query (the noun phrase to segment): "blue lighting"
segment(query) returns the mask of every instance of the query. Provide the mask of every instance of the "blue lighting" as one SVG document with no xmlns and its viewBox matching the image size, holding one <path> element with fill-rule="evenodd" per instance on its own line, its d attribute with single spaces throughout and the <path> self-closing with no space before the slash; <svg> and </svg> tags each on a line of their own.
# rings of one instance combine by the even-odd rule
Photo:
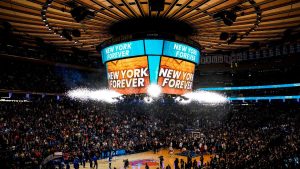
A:
<svg viewBox="0 0 300 169">
<path fill-rule="evenodd" d="M 162 55 L 163 45 L 163 40 L 145 40 L 145 47 L 146 55 L 160 55 L 158 56 Z"/>
<path fill-rule="evenodd" d="M 300 99 L 300 95 L 296 95 L 292 96 L 266 96 L 250 97 L 229 97 L 228 100 L 231 101 L 251 101 L 266 100 L 279 100 L 294 99 Z"/>
<path fill-rule="evenodd" d="M 160 57 L 158 56 L 148 56 L 148 63 L 150 78 L 150 83 L 153 84 L 157 84 L 158 80 L 159 67 L 160 61 Z"/>
<path fill-rule="evenodd" d="M 221 87 L 205 88 L 200 88 L 196 90 L 214 91 L 218 91 L 233 90 L 246 90 L 263 89 L 268 89 L 283 88 L 300 87 L 300 83 L 295 83 L 291 84 L 286 84 L 270 85 L 253 86 L 248 86 L 232 87 Z"/>
<path fill-rule="evenodd" d="M 199 64 L 200 58 L 200 51 L 197 49 L 193 47 L 184 44 L 170 41 L 155 39 L 146 39 L 144 40 L 139 40 L 126 42 L 113 45 L 105 48 L 101 50 L 102 62 L 105 63 L 109 61 L 121 59 L 131 57 L 135 57 L 144 55 L 165 56 L 181 59 L 192 62 L 198 64 Z"/>
<path fill-rule="evenodd" d="M 196 49 L 187 45 L 186 45 L 179 43 L 169 41 L 165 41 L 164 44 L 163 56 L 164 55 L 174 57 L 180 59 L 182 59 L 194 62 L 195 63 L 199 64 L 200 54 L 199 50 Z"/>
<path fill-rule="evenodd" d="M 135 56 L 143 55 L 145 54 L 144 47 L 144 41 L 142 40 L 136 40 L 138 41 L 134 41 L 122 43 L 111 46 L 104 48 L 101 52 L 102 58 L 102 62 L 104 63 L 108 61 L 113 60 L 125 58 Z"/>
</svg>

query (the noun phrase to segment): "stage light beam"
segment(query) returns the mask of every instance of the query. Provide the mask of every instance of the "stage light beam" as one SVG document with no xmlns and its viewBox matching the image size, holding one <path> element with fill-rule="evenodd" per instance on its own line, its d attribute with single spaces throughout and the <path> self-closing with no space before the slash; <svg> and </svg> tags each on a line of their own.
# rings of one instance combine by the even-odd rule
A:
<svg viewBox="0 0 300 169">
<path fill-rule="evenodd" d="M 144 102 L 148 104 L 152 103 L 153 101 L 154 100 L 150 97 L 144 97 Z"/>
<path fill-rule="evenodd" d="M 213 104 L 224 103 L 228 102 L 228 99 L 224 96 L 220 94 L 214 92 L 202 91 L 194 91 L 196 92 L 187 93 L 183 95 L 185 97 L 193 101 L 195 101 L 201 103 L 209 103 Z"/>
<path fill-rule="evenodd" d="M 155 84 L 152 84 L 148 86 L 147 91 L 148 95 L 154 98 L 156 98 L 160 96 L 162 91 L 162 90 L 160 86 Z"/>
<path fill-rule="evenodd" d="M 117 98 L 121 98 L 121 96 L 123 95 L 115 91 L 106 89 L 94 90 L 92 90 L 84 88 L 80 88 L 78 89 L 70 90 L 67 94 L 67 96 L 73 99 L 83 100 L 84 101 L 89 100 L 100 101 L 110 103 L 119 102 L 117 101 L 122 100 Z"/>
</svg>

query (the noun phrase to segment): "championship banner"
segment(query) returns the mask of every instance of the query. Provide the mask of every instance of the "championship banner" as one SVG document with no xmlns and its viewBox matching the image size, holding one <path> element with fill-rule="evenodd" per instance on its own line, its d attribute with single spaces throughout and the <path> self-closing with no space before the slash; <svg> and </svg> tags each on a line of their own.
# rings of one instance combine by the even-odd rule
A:
<svg viewBox="0 0 300 169">
<path fill-rule="evenodd" d="M 256 54 L 256 59 L 259 59 L 260 57 L 260 50 L 256 50 L 255 56 Z"/>
<path fill-rule="evenodd" d="M 161 59 L 160 68 L 158 76 L 158 85 L 162 87 L 162 91 L 163 93 L 172 94 L 176 94 L 180 95 L 188 92 L 192 90 L 193 79 L 194 77 L 195 64 L 183 60 L 162 56 Z"/>
<path fill-rule="evenodd" d="M 289 52 L 289 44 L 284 44 L 283 49 L 282 51 L 283 55 L 287 55 Z"/>
<path fill-rule="evenodd" d="M 300 41 L 297 41 L 296 48 L 296 52 L 299 53 L 300 53 Z"/>
<path fill-rule="evenodd" d="M 268 55 L 269 51 L 270 50 L 265 49 L 264 51 L 263 49 L 263 54 L 264 58 L 265 58 L 269 57 L 269 53 Z"/>
<path fill-rule="evenodd" d="M 281 56 L 282 55 L 281 52 L 281 46 L 276 46 L 275 51 L 276 56 Z"/>
<path fill-rule="evenodd" d="M 133 94 L 146 93 L 147 89 L 147 87 L 149 84 L 149 76 L 148 63 L 147 56 L 143 56 L 141 57 L 137 57 L 124 59 L 113 61 L 107 62 L 107 72 L 108 84 L 109 88 L 114 90 L 120 93 L 127 94 Z"/>
<path fill-rule="evenodd" d="M 269 55 L 270 57 L 274 57 L 274 48 L 270 48 L 269 51 Z"/>
<path fill-rule="evenodd" d="M 295 44 L 290 44 L 290 49 L 289 50 L 291 54 L 294 54 L 295 52 Z"/>
</svg>

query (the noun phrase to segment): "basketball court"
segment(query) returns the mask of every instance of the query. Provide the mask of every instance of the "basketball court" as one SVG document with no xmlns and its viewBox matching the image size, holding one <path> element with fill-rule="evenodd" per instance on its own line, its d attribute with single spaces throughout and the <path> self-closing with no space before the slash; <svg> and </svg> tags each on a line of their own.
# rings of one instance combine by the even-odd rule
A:
<svg viewBox="0 0 300 169">
<path fill-rule="evenodd" d="M 164 166 L 170 165 L 173 169 L 174 167 L 174 162 L 175 158 L 182 159 L 186 162 L 188 157 L 176 155 L 178 153 L 180 153 L 180 150 L 175 150 L 173 155 L 169 154 L 168 150 L 164 149 L 155 154 L 151 151 L 140 153 L 121 156 L 114 157 L 112 161 L 112 169 L 116 166 L 117 169 L 124 168 L 124 164 L 123 160 L 124 160 L 128 159 L 129 163 L 129 169 L 143 169 L 145 168 L 145 164 L 147 163 L 150 169 L 155 169 L 160 166 L 159 165 L 159 157 L 162 156 L 164 157 Z M 103 160 L 98 160 L 98 169 L 108 169 L 109 167 L 108 159 L 101 159 Z M 212 155 L 204 155 L 204 163 L 207 163 Z M 200 156 L 193 158 L 192 160 L 196 159 L 199 165 L 200 157 Z M 89 163 L 86 163 L 86 164 L 85 168 L 89 168 Z M 83 169 L 83 166 L 81 164 L 80 169 Z"/>
</svg>

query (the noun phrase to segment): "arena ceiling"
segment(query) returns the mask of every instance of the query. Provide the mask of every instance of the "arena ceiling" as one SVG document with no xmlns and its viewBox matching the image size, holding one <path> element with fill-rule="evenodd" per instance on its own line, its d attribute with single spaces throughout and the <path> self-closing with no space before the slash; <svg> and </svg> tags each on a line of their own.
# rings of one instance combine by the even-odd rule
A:
<svg viewBox="0 0 300 169">
<path fill-rule="evenodd" d="M 63 49 L 69 49 L 74 46 L 81 49 L 97 54 L 95 46 L 111 37 L 108 31 L 108 27 L 112 24 L 123 20 L 131 18 L 152 16 L 153 17 L 165 17 L 180 20 L 186 22 L 196 29 L 197 33 L 189 37 L 198 42 L 208 53 L 220 50 L 233 50 L 248 47 L 255 42 L 267 42 L 280 40 L 287 31 L 300 32 L 300 0 L 165 0 L 163 11 L 152 11 L 147 0 L 73 0 L 77 6 L 83 6 L 91 12 L 95 14 L 95 16 L 77 23 L 72 16 L 70 11 L 75 7 L 71 0 L 2 0 L 0 3 L 0 21 L 7 21 L 11 24 L 15 34 L 27 35 L 33 37 L 40 37 L 45 41 L 61 47 Z M 233 11 L 236 15 L 236 20 L 231 26 L 225 25 L 223 21 L 217 19 L 215 14 L 224 11 Z M 73 36 L 71 41 L 61 35 L 63 29 L 70 30 L 79 30 L 81 35 L 80 37 Z M 221 31 L 230 34 L 236 34 L 237 36 L 235 41 L 229 44 L 224 40 L 220 40 Z M 24 42 L 34 46 L 36 41 L 24 39 Z"/>
</svg>

